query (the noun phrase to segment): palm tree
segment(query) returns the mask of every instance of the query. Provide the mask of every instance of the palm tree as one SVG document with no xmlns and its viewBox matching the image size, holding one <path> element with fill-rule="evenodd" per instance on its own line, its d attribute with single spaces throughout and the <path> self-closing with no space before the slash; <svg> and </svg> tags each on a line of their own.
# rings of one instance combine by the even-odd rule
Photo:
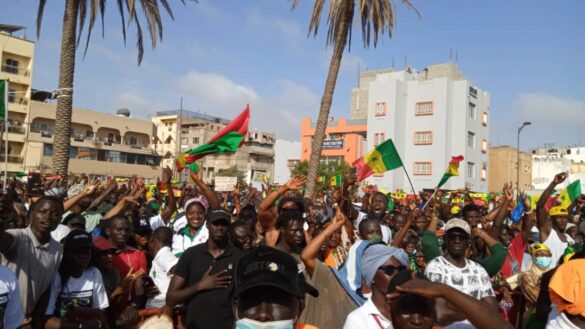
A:
<svg viewBox="0 0 585 329">
<path fill-rule="evenodd" d="M 65 176 L 68 172 L 71 126 L 73 87 L 76 53 L 87 19 L 89 19 L 84 55 L 87 51 L 92 31 L 97 17 L 101 15 L 102 31 L 102 37 L 104 33 L 104 17 L 106 0 L 66 0 L 63 20 L 59 79 L 57 93 L 56 121 L 54 130 L 52 171 Z M 174 18 L 168 0 L 116 0 L 122 23 L 122 33 L 126 43 L 126 17 L 128 17 L 128 24 L 133 24 L 137 31 L 138 64 L 140 65 L 144 52 L 142 27 L 138 18 L 136 1 L 139 3 L 150 34 L 152 46 L 155 49 L 158 39 L 162 39 L 163 28 L 159 6 L 159 3 L 173 20 Z M 42 19 L 47 0 L 39 0 L 37 19 L 37 38 L 40 37 Z M 184 4 L 186 0 L 179 0 Z"/>
<path fill-rule="evenodd" d="M 358 13 L 356 17 L 362 27 L 362 38 L 365 48 L 369 47 L 372 36 L 374 48 L 377 46 L 379 36 L 387 33 L 390 37 L 395 21 L 395 0 L 329 0 L 328 29 L 326 44 L 334 46 L 320 107 L 314 138 L 312 143 L 307 182 L 307 192 L 310 196 L 314 190 L 324 138 L 332 101 L 343 53 L 346 46 L 351 40 L 350 27 L 354 19 L 356 5 Z M 322 13 L 326 0 L 314 0 L 314 5 L 309 27 L 309 34 L 317 35 Z M 411 0 L 401 0 L 406 6 L 412 8 Z M 297 6 L 300 0 L 292 0 L 292 9 Z"/>
</svg>

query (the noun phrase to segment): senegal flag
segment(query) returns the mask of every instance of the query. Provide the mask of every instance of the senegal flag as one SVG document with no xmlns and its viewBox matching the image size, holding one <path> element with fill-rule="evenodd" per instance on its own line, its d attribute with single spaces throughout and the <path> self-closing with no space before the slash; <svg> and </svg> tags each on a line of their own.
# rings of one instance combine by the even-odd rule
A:
<svg viewBox="0 0 585 329">
<path fill-rule="evenodd" d="M 342 179 L 341 175 L 335 175 L 330 178 L 330 184 L 328 184 L 332 187 L 336 187 L 341 186 Z"/>
<path fill-rule="evenodd" d="M 317 182 L 320 183 L 324 183 L 326 178 L 326 176 L 318 176 L 317 178 Z"/>
<path fill-rule="evenodd" d="M 194 149 L 189 150 L 183 153 L 185 162 L 185 164 L 190 164 L 201 158 L 207 154 L 215 153 L 236 152 L 237 150 L 245 141 L 246 136 L 248 132 L 248 127 L 250 119 L 250 115 L 249 104 L 234 120 L 222 129 L 206 143 Z"/>
<path fill-rule="evenodd" d="M 459 163 L 464 160 L 464 157 L 461 155 L 457 156 L 454 156 L 449 163 L 449 165 L 446 171 L 440 181 L 437 187 L 438 188 L 439 188 L 446 183 L 449 178 L 453 176 L 459 176 L 458 167 L 459 169 Z"/>
<path fill-rule="evenodd" d="M 369 152 L 363 157 L 358 159 L 353 162 L 352 166 L 357 168 L 358 178 L 361 181 L 375 173 L 383 173 L 387 171 L 399 168 L 403 166 L 401 159 L 391 139 L 388 139 Z"/>
<path fill-rule="evenodd" d="M 8 108 L 8 81 L 6 80 L 0 80 L 0 121 L 4 121 L 6 119 Z"/>
<path fill-rule="evenodd" d="M 576 180 L 565 188 L 559 195 L 559 201 L 561 202 L 561 206 L 565 208 L 566 209 L 568 209 L 575 199 L 577 199 L 581 194 L 581 185 L 580 180 Z"/>
</svg>

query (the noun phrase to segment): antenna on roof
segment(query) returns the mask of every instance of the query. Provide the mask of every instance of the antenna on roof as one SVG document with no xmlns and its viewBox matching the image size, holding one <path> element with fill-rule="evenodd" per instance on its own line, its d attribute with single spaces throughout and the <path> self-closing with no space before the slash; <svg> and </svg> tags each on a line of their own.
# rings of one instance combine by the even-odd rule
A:
<svg viewBox="0 0 585 329">
<path fill-rule="evenodd" d="M 455 54 L 455 62 L 458 62 L 458 51 L 456 51 Z"/>
<path fill-rule="evenodd" d="M 396 57 L 392 56 L 392 67 L 394 70 L 395 66 L 395 58 Z"/>
</svg>

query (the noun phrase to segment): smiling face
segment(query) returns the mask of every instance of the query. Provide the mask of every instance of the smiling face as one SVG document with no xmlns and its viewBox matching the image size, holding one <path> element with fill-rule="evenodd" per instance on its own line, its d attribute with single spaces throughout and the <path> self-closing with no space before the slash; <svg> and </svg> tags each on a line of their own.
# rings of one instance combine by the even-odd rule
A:
<svg viewBox="0 0 585 329">
<path fill-rule="evenodd" d="M 126 246 L 127 241 L 130 236 L 131 232 L 129 221 L 124 218 L 120 217 L 115 217 L 106 230 L 110 240 L 117 248 L 122 249 Z"/>
<path fill-rule="evenodd" d="M 49 235 L 52 231 L 56 229 L 61 219 L 62 215 L 61 209 L 57 206 L 53 200 L 43 199 L 39 199 L 39 204 L 35 205 L 31 212 L 30 218 L 31 228 L 42 235 Z"/>
<path fill-rule="evenodd" d="M 189 228 L 190 227 L 194 229 L 197 229 L 203 225 L 205 216 L 205 210 L 203 206 L 197 202 L 192 202 L 194 203 L 190 204 L 186 212 L 186 217 Z"/>
</svg>

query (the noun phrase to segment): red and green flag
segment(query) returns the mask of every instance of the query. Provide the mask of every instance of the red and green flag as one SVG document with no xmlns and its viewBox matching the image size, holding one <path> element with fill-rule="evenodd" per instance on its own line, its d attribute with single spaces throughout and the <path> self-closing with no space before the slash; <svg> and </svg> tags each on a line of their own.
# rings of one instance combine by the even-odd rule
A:
<svg viewBox="0 0 585 329">
<path fill-rule="evenodd" d="M 332 187 L 337 187 L 341 186 L 342 180 L 342 176 L 340 175 L 335 175 L 330 178 L 330 184 L 328 184 Z"/>
<path fill-rule="evenodd" d="M 361 181 L 375 173 L 381 173 L 402 167 L 403 164 L 399 155 L 391 139 L 388 139 L 366 154 L 365 156 L 358 159 L 353 162 L 352 166 L 357 168 L 358 179 Z"/>
<path fill-rule="evenodd" d="M 6 118 L 8 110 L 8 81 L 6 80 L 0 80 L 0 121 L 4 121 Z"/>
<path fill-rule="evenodd" d="M 459 176 L 459 163 L 464 160 L 464 157 L 461 155 L 457 156 L 453 156 L 446 171 L 440 181 L 437 187 L 438 188 L 439 188 L 446 183 L 449 178 L 455 176 Z"/>
<path fill-rule="evenodd" d="M 217 153 L 236 152 L 237 150 L 245 141 L 246 136 L 248 132 L 248 127 L 250 119 L 250 114 L 249 105 L 247 105 L 243 112 L 240 113 L 235 119 L 222 129 L 206 143 L 194 149 L 189 150 L 179 155 L 177 162 L 177 168 L 181 168 L 181 163 L 184 159 L 184 163 L 182 166 L 193 163 L 208 154 Z M 183 159 L 180 158 L 182 154 Z"/>
</svg>

